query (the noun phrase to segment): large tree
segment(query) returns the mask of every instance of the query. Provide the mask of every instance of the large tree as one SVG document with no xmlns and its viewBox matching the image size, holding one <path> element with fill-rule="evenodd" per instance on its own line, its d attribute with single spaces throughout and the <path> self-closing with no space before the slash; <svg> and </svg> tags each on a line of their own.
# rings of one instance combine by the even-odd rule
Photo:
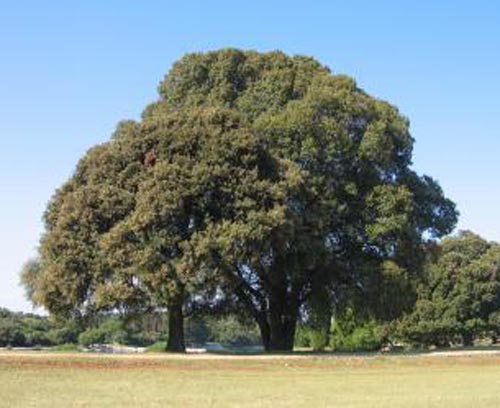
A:
<svg viewBox="0 0 500 408">
<path fill-rule="evenodd" d="M 289 57 L 280 52 L 260 53 L 229 49 L 213 52 L 187 55 L 175 64 L 159 87 L 160 99 L 146 108 L 140 122 L 123 122 L 109 142 L 90 150 L 80 162 L 73 177 L 54 195 L 46 214 L 46 230 L 40 246 L 40 271 L 32 281 L 34 300 L 55 313 L 83 314 L 103 309 L 126 308 L 167 308 L 171 317 L 169 349 L 183 350 L 182 329 L 183 308 L 190 302 L 229 299 L 243 307 L 257 320 L 266 350 L 288 350 L 292 348 L 296 322 L 303 305 L 314 297 L 327 299 L 327 306 L 355 288 L 372 295 L 383 281 L 400 281 L 420 270 L 423 242 L 450 232 L 456 221 L 456 210 L 432 178 L 419 176 L 410 168 L 413 142 L 408 130 L 408 121 L 391 105 L 365 94 L 350 77 L 335 75 L 310 57 Z"/>
</svg>

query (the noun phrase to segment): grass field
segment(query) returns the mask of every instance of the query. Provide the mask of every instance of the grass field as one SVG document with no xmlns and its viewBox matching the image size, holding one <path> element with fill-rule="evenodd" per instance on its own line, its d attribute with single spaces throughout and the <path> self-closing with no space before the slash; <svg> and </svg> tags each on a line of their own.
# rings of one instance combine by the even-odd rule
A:
<svg viewBox="0 0 500 408">
<path fill-rule="evenodd" d="M 363 357 L 299 356 L 267 357 L 142 355 L 138 356 L 106 356 L 79 354 L 41 353 L 20 353 L 7 351 L 0 353 L 0 407 L 208 407 L 421 407 L 500 407 L 500 355 L 448 356 L 367 356 Z"/>
</svg>

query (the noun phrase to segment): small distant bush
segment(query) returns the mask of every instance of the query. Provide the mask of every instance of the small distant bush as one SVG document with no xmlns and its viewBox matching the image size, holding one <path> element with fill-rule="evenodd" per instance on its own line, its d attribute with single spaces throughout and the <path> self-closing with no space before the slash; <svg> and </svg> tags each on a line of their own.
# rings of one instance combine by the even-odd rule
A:
<svg viewBox="0 0 500 408">
<path fill-rule="evenodd" d="M 167 342 L 157 342 L 151 345 L 146 348 L 145 352 L 151 353 L 152 352 L 164 352 L 166 349 Z"/>
<path fill-rule="evenodd" d="M 368 323 L 356 328 L 353 332 L 345 336 L 337 336 L 333 335 L 331 343 L 333 349 L 341 351 L 355 352 L 364 351 L 373 351 L 380 350 L 383 345 L 383 338 L 378 332 L 378 326 L 374 323 Z"/>
<path fill-rule="evenodd" d="M 294 344 L 295 347 L 304 348 L 311 348 L 315 351 L 321 351 L 326 349 L 329 345 L 329 334 L 325 331 L 318 330 L 313 328 L 308 325 L 302 324 L 297 326 Z"/>
<path fill-rule="evenodd" d="M 258 329 L 254 323 L 244 324 L 232 315 L 210 320 L 208 322 L 209 335 L 207 340 L 210 341 L 232 346 L 246 346 L 260 344 L 260 335 Z"/>
<path fill-rule="evenodd" d="M 308 326 L 304 324 L 298 324 L 296 330 L 294 344 L 295 347 L 303 348 L 307 348 L 311 347 L 311 331 L 312 329 Z"/>
<path fill-rule="evenodd" d="M 129 335 L 125 329 L 122 321 L 116 317 L 108 317 L 101 321 L 101 322 L 97 327 L 89 328 L 83 332 L 78 337 L 78 343 L 85 346 L 102 343 L 109 344 L 127 344 Z"/>
<path fill-rule="evenodd" d="M 500 338 L 500 310 L 496 311 L 489 315 L 490 335 L 491 339 L 494 344 L 497 343 Z"/>
<path fill-rule="evenodd" d="M 72 321 L 68 321 L 60 322 L 53 327 L 48 330 L 47 334 L 47 338 L 51 344 L 55 345 L 74 344 L 78 342 L 78 336 L 82 330 L 76 321 Z"/>
<path fill-rule="evenodd" d="M 12 319 L 0 319 L 0 347 L 14 346 L 15 347 L 21 346 L 25 346 L 26 342 L 26 337 L 23 332 L 21 325 Z"/>
<path fill-rule="evenodd" d="M 127 339 L 128 335 L 125 329 L 122 321 L 118 317 L 106 318 L 99 326 L 98 329 L 102 333 L 103 337 L 102 342 L 109 344 L 123 344 L 127 343 Z"/>
<path fill-rule="evenodd" d="M 314 351 L 323 351 L 329 344 L 329 335 L 325 331 L 317 330 L 312 330 L 310 335 L 311 337 L 311 346 Z"/>
<path fill-rule="evenodd" d="M 374 351 L 379 350 L 383 347 L 386 335 L 384 327 L 373 320 L 365 322 L 356 322 L 353 313 L 349 310 L 340 318 L 333 321 L 330 345 L 334 350 L 352 352 L 369 351 Z"/>
<path fill-rule="evenodd" d="M 105 341 L 105 333 L 101 330 L 98 328 L 90 328 L 82 332 L 78 337 L 78 343 L 84 346 L 88 346 L 92 344 L 97 344 L 106 342 Z"/>
<path fill-rule="evenodd" d="M 78 346 L 76 344 L 68 343 L 67 344 L 63 344 L 57 345 L 53 347 L 52 348 L 53 351 L 65 352 L 69 352 L 78 351 L 80 350 Z"/>
</svg>

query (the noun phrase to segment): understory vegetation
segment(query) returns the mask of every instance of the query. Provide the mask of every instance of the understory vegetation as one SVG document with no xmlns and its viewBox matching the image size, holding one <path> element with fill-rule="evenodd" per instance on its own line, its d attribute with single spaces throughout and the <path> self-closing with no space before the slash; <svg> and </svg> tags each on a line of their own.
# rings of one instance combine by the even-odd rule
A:
<svg viewBox="0 0 500 408">
<path fill-rule="evenodd" d="M 74 345 L 89 346 L 95 344 L 117 344 L 138 347 L 144 347 L 159 343 L 164 343 L 168 337 L 168 323 L 165 315 L 153 314 L 136 319 L 116 315 L 104 315 L 97 317 L 95 321 L 86 325 L 82 322 L 77 322 L 69 320 L 55 320 L 50 317 L 26 313 L 16 313 L 0 308 L 0 347 L 25 347 L 58 346 L 57 350 L 74 350 Z M 228 316 L 187 318 L 185 324 L 186 343 L 191 346 L 201 346 L 207 343 L 218 343 L 230 346 L 239 346 L 260 345 L 260 339 L 257 327 L 251 323 L 241 322 L 236 316 Z"/>
<path fill-rule="evenodd" d="M 350 296 L 345 304 L 338 303 L 335 308 L 324 313 L 328 319 L 324 325 L 318 325 L 318 316 L 309 309 L 303 309 L 295 335 L 294 346 L 321 350 L 330 349 L 350 352 L 379 350 L 384 347 L 390 348 L 396 345 L 414 348 L 470 346 L 478 342 L 496 343 L 500 335 L 500 245 L 488 242 L 472 232 L 462 232 L 456 236 L 446 238 L 428 248 L 424 272 L 415 283 L 415 295 L 411 308 L 399 318 L 383 320 L 364 308 L 365 300 Z M 122 314 L 116 313 L 100 314 L 82 319 L 58 319 L 54 317 L 43 317 L 32 314 L 15 313 L 0 309 L 0 346 L 21 346 L 26 347 L 77 344 L 84 346 L 102 343 L 110 343 L 136 346 L 167 345 L 169 322 L 167 313 L 158 311 L 145 314 Z M 259 329 L 253 320 L 243 314 L 230 313 L 209 315 L 199 314 L 184 318 L 185 343 L 191 346 L 201 346 L 211 342 L 232 346 L 261 345 Z"/>
</svg>

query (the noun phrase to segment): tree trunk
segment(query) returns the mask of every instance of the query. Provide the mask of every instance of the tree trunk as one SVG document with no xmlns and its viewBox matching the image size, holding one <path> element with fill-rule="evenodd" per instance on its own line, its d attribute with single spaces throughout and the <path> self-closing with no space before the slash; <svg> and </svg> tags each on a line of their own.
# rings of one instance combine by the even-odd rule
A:
<svg viewBox="0 0 500 408">
<path fill-rule="evenodd" d="M 266 352 L 288 352 L 293 350 L 297 320 L 300 302 L 298 290 L 289 284 L 284 268 L 280 268 L 276 267 L 273 272 L 269 277 L 264 293 L 254 293 L 259 291 L 253 289 L 240 275 L 241 283 L 235 286 L 235 292 L 239 299 L 251 312 L 259 328 L 263 346 Z"/>
<path fill-rule="evenodd" d="M 261 313 L 257 319 L 258 326 L 260 331 L 262 343 L 263 346 L 265 351 L 269 351 L 270 341 L 270 329 L 266 317 L 264 313 Z"/>
<path fill-rule="evenodd" d="M 184 328 L 183 303 L 183 297 L 178 297 L 169 302 L 168 307 L 168 340 L 167 344 L 166 351 L 171 352 L 185 352 L 184 332 Z"/>
<path fill-rule="evenodd" d="M 286 302 L 286 299 L 282 299 L 278 303 L 276 300 L 271 302 L 269 310 L 261 315 L 257 320 L 261 334 L 262 342 L 266 352 L 288 352 L 293 350 L 297 318 L 298 312 L 297 307 L 286 307 L 291 302 Z"/>
<path fill-rule="evenodd" d="M 473 334 L 469 332 L 465 332 L 462 336 L 463 346 L 467 347 L 475 345 L 474 344 L 474 339 Z"/>
<path fill-rule="evenodd" d="M 309 322 L 312 330 L 311 333 L 311 346 L 314 351 L 323 351 L 328 346 L 329 342 L 332 314 L 332 304 L 330 291 L 329 287 L 325 281 L 321 280 L 314 285 L 308 300 Z"/>
<path fill-rule="evenodd" d="M 277 316 L 271 317 L 270 332 L 270 337 L 267 351 L 270 352 L 293 351 L 294 342 L 296 326 L 296 319 L 288 316 Z"/>
</svg>

